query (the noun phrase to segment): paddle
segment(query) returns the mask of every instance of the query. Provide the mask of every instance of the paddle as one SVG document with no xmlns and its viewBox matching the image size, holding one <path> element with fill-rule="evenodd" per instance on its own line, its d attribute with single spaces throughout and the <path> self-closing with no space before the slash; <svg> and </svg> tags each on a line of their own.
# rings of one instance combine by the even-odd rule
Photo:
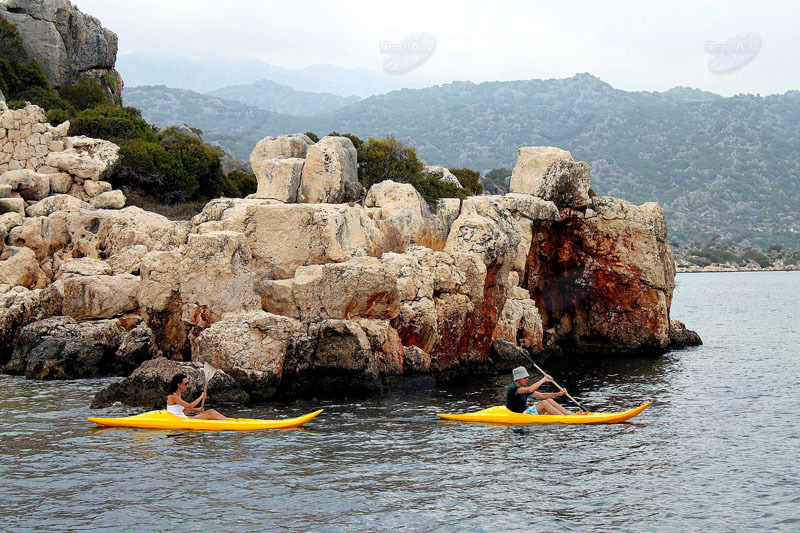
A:
<svg viewBox="0 0 800 533">
<path fill-rule="evenodd" d="M 205 396 L 207 389 L 209 381 L 211 380 L 215 373 L 216 373 L 217 369 L 215 368 L 207 362 L 204 362 L 203 371 L 205 378 L 205 384 L 203 394 Z M 204 397 L 201 403 L 201 411 L 204 407 L 205 397 Z"/>
<path fill-rule="evenodd" d="M 523 354 L 529 361 L 533 365 L 536 370 L 540 372 L 544 376 L 549 375 L 541 369 L 531 358 L 526 355 L 528 354 Z M 583 411 L 589 412 L 588 410 L 582 406 L 583 405 L 579 402 L 568 393 L 565 395 L 573 402 Z M 552 380 L 553 385 L 555 385 L 560 392 L 564 390 L 559 384 Z"/>
</svg>

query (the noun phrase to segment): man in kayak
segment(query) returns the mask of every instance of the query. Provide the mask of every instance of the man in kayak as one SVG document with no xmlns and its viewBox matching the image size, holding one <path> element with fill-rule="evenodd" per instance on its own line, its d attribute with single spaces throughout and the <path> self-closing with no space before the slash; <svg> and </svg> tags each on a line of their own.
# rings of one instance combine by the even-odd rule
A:
<svg viewBox="0 0 800 533">
<path fill-rule="evenodd" d="M 513 369 L 513 383 L 507 387 L 505 405 L 509 410 L 517 413 L 534 414 L 565 415 L 573 414 L 551 399 L 567 394 L 566 388 L 556 393 L 547 393 L 537 392 L 538 388 L 546 382 L 552 382 L 553 378 L 547 375 L 532 385 L 527 387 L 529 375 L 525 367 L 521 366 Z M 532 408 L 527 408 L 527 400 L 531 395 L 540 400 Z"/>
</svg>

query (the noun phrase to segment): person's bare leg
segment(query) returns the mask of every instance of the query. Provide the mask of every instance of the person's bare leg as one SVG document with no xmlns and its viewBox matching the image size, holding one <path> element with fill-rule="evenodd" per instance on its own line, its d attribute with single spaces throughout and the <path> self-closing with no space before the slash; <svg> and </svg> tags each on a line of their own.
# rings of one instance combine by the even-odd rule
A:
<svg viewBox="0 0 800 533">
<path fill-rule="evenodd" d="M 567 410 L 560 405 L 552 399 L 548 399 L 543 401 L 549 408 L 548 411 L 549 414 L 569 415 L 573 414 Z"/>
<path fill-rule="evenodd" d="M 227 420 L 228 418 L 224 416 L 215 410 L 212 409 L 198 414 L 194 418 L 198 419 L 211 420 Z"/>
</svg>

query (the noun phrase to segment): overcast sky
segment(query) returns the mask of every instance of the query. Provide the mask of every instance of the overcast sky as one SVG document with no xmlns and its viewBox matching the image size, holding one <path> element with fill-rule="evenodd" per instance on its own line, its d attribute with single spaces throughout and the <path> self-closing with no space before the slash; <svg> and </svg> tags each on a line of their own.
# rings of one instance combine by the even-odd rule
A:
<svg viewBox="0 0 800 533">
<path fill-rule="evenodd" d="M 427 32 L 437 37 L 433 56 L 408 76 L 422 76 L 437 82 L 457 80 L 480 81 L 568 77 L 579 72 L 589 72 L 618 88 L 628 90 L 665 90 L 678 85 L 695 87 L 725 95 L 741 93 L 771 94 L 800 88 L 800 69 L 796 69 L 796 58 L 800 56 L 800 1 L 619 2 L 515 1 L 414 1 L 392 2 L 367 1 L 143 0 L 72 0 L 83 11 L 99 18 L 104 26 L 119 34 L 119 53 L 144 52 L 186 56 L 250 55 L 277 66 L 297 69 L 317 63 L 382 71 L 384 56 L 379 49 L 382 40 L 395 43 L 413 33 Z M 750 62 L 735 71 L 720 75 L 709 69 L 708 43 L 722 43 L 742 33 L 761 41 L 760 49 Z"/>
</svg>

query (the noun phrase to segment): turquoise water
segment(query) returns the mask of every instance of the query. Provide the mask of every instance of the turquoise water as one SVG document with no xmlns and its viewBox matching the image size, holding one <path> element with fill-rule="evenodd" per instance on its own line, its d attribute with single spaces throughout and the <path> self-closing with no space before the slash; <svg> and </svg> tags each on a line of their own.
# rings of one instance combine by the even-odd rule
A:
<svg viewBox="0 0 800 533">
<path fill-rule="evenodd" d="M 89 401 L 109 380 L 37 383 L 0 375 L 0 472 L 3 490 L 0 529 L 11 531 L 199 531 L 307 530 L 344 531 L 651 530 L 800 530 L 800 434 L 796 407 L 800 388 L 800 276 L 799 272 L 679 274 L 672 314 L 702 335 L 705 345 L 653 359 L 547 362 L 548 370 L 593 410 L 625 410 L 652 398 L 656 404 L 628 423 L 608 426 L 491 427 L 438 421 L 435 412 L 472 410 L 499 403 L 510 376 L 474 379 L 438 389 L 423 380 L 366 401 L 272 403 L 247 409 L 219 408 L 232 416 L 269 417 L 301 414 L 322 405 L 326 411 L 303 430 L 244 433 L 173 433 L 161 430 L 94 429 L 85 416 L 134 414 L 140 410 L 122 407 L 90 412 Z"/>
</svg>

